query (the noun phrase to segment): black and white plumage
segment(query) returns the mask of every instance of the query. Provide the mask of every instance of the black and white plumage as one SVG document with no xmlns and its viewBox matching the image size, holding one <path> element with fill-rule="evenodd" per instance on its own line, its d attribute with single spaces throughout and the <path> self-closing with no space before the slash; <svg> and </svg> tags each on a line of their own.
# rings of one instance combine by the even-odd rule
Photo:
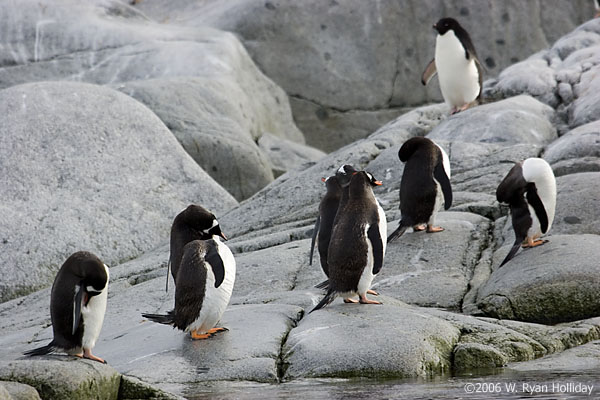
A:
<svg viewBox="0 0 600 400">
<path fill-rule="evenodd" d="M 452 201 L 452 190 L 450 182 L 451 174 L 449 158 L 444 150 L 432 140 L 422 137 L 414 137 L 405 142 L 401 147 L 398 154 L 400 160 L 405 163 L 400 189 L 400 200 L 401 220 L 398 227 L 388 238 L 388 243 L 403 234 L 407 228 L 412 227 L 416 230 L 423 230 L 425 224 L 428 232 L 440 232 L 442 228 L 434 226 L 436 216 L 443 203 L 446 210 L 450 208 Z"/>
<path fill-rule="evenodd" d="M 347 297 L 358 294 L 361 304 L 380 304 L 376 301 L 370 300 L 365 296 L 370 288 L 373 278 L 380 270 L 383 264 L 386 246 L 385 236 L 387 229 L 386 215 L 374 196 L 372 187 L 382 184 L 367 172 L 361 171 L 353 174 L 350 182 L 347 202 L 339 208 L 332 232 L 328 251 L 329 283 L 327 294 L 311 312 L 319 309 L 331 303 L 338 295 Z"/>
<path fill-rule="evenodd" d="M 437 72 L 442 94 L 445 101 L 451 108 L 451 113 L 462 111 L 481 96 L 483 70 L 468 32 L 453 18 L 441 18 L 433 27 L 437 30 L 438 34 L 436 38 L 435 57 L 428 65 L 423 73 L 421 81 L 425 86 Z"/>
<path fill-rule="evenodd" d="M 552 224 L 555 212 L 556 200 L 556 181 L 551 167 L 546 161 L 540 158 L 529 158 L 522 162 L 514 165 L 499 185 L 496 192 L 497 200 L 502 203 L 507 203 L 510 208 L 513 229 L 515 233 L 515 241 L 510 251 L 500 265 L 501 267 L 514 257 L 520 246 L 527 247 L 534 247 L 543 244 L 547 241 L 538 239 L 548 232 Z"/>
<path fill-rule="evenodd" d="M 104 360 L 93 355 L 92 351 L 101 330 L 106 309 L 109 277 L 109 268 L 96 256 L 90 252 L 80 251 L 71 255 L 61 267 L 56 276 L 52 287 L 50 307 L 53 332 L 53 339 L 48 345 L 23 353 L 30 356 L 42 355 L 58 351 L 63 351 L 71 355 L 92 359 L 104 363 Z"/>
<path fill-rule="evenodd" d="M 208 240 L 214 235 L 220 236 L 225 240 L 227 240 L 225 236 L 220 230 L 219 225 L 215 216 L 207 210 L 200 206 L 192 204 L 177 215 L 174 220 L 171 228 L 169 268 L 175 282 L 177 281 L 177 275 L 183 254 L 183 250 L 186 244 L 194 240 Z M 167 291 L 168 289 L 168 271 L 167 273 Z"/>
<path fill-rule="evenodd" d="M 221 318 L 229 302 L 235 281 L 236 263 L 233 255 L 230 250 L 220 239 L 223 235 L 220 230 L 218 223 L 211 222 L 216 220 L 212 214 L 204 214 L 205 221 L 197 221 L 202 226 L 210 226 L 211 237 L 207 240 L 193 240 L 184 245 L 175 280 L 176 285 L 174 309 L 165 314 L 142 314 L 142 316 L 158 323 L 170 325 L 190 334 L 193 339 L 204 339 L 215 333 L 226 328 L 214 328 Z"/>
</svg>

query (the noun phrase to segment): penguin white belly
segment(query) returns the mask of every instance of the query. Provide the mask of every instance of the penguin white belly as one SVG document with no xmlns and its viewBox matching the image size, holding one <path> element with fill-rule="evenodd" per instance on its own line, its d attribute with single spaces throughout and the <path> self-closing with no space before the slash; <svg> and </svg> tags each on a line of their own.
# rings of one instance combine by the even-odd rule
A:
<svg viewBox="0 0 600 400">
<path fill-rule="evenodd" d="M 82 341 L 82 345 L 83 349 L 92 349 L 95 345 L 96 341 L 99 336 L 103 323 L 107 304 L 107 300 L 109 276 L 109 271 L 108 266 L 104 265 L 107 277 L 107 282 L 105 287 L 100 294 L 91 297 L 88 302 L 87 306 L 82 307 L 81 312 L 84 327 Z"/>
<path fill-rule="evenodd" d="M 527 237 L 535 240 L 535 239 L 539 238 L 542 234 L 541 230 L 541 226 L 534 209 L 529 205 L 528 204 L 528 208 L 532 221 L 532 223 L 530 227 L 527 232 Z"/>
<path fill-rule="evenodd" d="M 465 50 L 453 31 L 449 30 L 445 35 L 438 35 L 436 40 L 435 61 L 441 91 L 445 101 L 450 107 L 460 107 L 473 101 L 477 98 L 480 90 L 478 73 L 474 59 L 467 59 L 465 56 Z"/>
<path fill-rule="evenodd" d="M 444 198 L 442 189 L 440 184 L 434 178 L 434 181 L 436 185 L 436 196 L 434 205 L 431 216 L 428 222 L 429 225 L 435 225 L 435 220 L 438 212 L 442 207 L 444 203 Z"/>
<path fill-rule="evenodd" d="M 374 276 L 373 273 L 373 266 L 374 262 L 372 245 L 369 240 L 366 240 L 367 244 L 367 262 L 361 274 L 358 284 L 358 295 L 366 295 L 367 289 L 368 291 L 371 287 Z"/>
<path fill-rule="evenodd" d="M 378 200 L 377 201 L 379 220 L 378 226 L 379 226 L 380 237 L 382 238 L 383 249 L 383 253 L 385 257 L 386 250 L 387 240 L 387 219 L 385 213 Z"/>
<path fill-rule="evenodd" d="M 528 182 L 535 182 L 537 193 L 544 206 L 548 220 L 548 227 L 546 233 L 549 231 L 552 225 L 555 213 L 557 191 L 556 188 L 556 180 L 551 167 L 545 160 L 538 158 L 529 158 L 524 161 L 522 166 L 524 179 Z M 532 229 L 536 222 L 539 226 L 539 222 L 532 207 L 528 207 L 534 221 Z M 539 227 L 536 229 L 541 232 Z"/>
<path fill-rule="evenodd" d="M 203 264 L 207 271 L 207 277 L 204 300 L 199 315 L 194 322 L 187 327 L 185 331 L 188 332 L 194 330 L 201 334 L 215 327 L 221 318 L 230 300 L 235 280 L 236 268 L 235 260 L 229 248 L 218 240 L 214 240 L 217 244 L 219 254 L 222 259 L 225 271 L 224 280 L 218 288 L 215 288 L 215 277 L 211 267 L 208 263 Z"/>
</svg>

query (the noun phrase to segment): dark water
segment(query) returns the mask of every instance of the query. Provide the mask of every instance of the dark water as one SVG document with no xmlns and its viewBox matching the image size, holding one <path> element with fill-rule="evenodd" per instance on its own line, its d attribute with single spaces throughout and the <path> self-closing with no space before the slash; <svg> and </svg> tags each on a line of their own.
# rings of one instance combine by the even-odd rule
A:
<svg viewBox="0 0 600 400">
<path fill-rule="evenodd" d="M 342 399 L 346 400 L 357 399 L 465 399 L 472 400 L 495 399 L 600 399 L 600 371 L 596 370 L 558 372 L 538 371 L 519 372 L 513 371 L 498 371 L 494 374 L 473 374 L 433 378 L 429 380 L 421 379 L 389 380 L 353 379 L 322 379 L 300 380 L 276 385 L 233 382 L 225 386 L 209 387 L 195 387 L 185 396 L 194 400 L 206 399 Z M 594 386 L 591 390 L 584 387 Z"/>
</svg>

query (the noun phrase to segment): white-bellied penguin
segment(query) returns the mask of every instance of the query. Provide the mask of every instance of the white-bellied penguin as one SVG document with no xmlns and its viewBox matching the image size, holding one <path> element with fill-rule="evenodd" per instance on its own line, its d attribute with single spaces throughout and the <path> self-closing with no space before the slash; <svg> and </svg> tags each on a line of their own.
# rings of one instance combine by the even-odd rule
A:
<svg viewBox="0 0 600 400">
<path fill-rule="evenodd" d="M 104 360 L 92 354 L 92 350 L 99 336 L 102 326 L 106 309 L 109 277 L 109 269 L 98 257 L 91 253 L 80 251 L 73 254 L 66 260 L 57 273 L 51 291 L 50 309 L 53 332 L 53 339 L 48 345 L 25 352 L 25 355 L 34 356 L 47 354 L 57 351 L 63 351 L 69 354 L 105 363 Z"/>
<path fill-rule="evenodd" d="M 400 188 L 400 200 L 401 220 L 398 227 L 388 238 L 388 243 L 400 236 L 410 227 L 417 231 L 427 229 L 427 232 L 439 232 L 444 228 L 434 226 L 436 215 L 443 203 L 446 210 L 450 208 L 452 201 L 452 190 L 450 182 L 451 173 L 449 159 L 445 151 L 438 145 L 430 139 L 422 137 L 415 137 L 406 141 L 401 147 L 398 154 L 400 160 L 405 163 Z"/>
<path fill-rule="evenodd" d="M 338 295 L 346 297 L 357 294 L 361 304 L 381 304 L 377 301 L 371 300 L 366 297 L 367 292 L 370 288 L 373 278 L 381 269 L 383 264 L 386 246 L 385 238 L 387 227 L 385 213 L 374 196 L 372 188 L 381 184 L 369 172 L 361 171 L 353 174 L 350 182 L 347 202 L 339 208 L 334 225 L 328 251 L 329 283 L 327 294 L 311 312 L 319 309 L 331 303 Z"/>
<path fill-rule="evenodd" d="M 218 222 L 214 215 L 204 209 L 199 218 L 205 220 L 197 220 L 198 226 L 210 227 L 211 238 L 207 240 L 192 240 L 183 246 L 181 258 L 175 280 L 175 308 L 166 314 L 142 314 L 142 316 L 158 323 L 170 325 L 190 334 L 193 339 L 205 339 L 227 328 L 215 327 L 220 320 L 229 302 L 235 281 L 236 263 L 233 255 L 229 248 L 219 239 L 224 236 L 221 232 Z"/>
<path fill-rule="evenodd" d="M 556 180 L 551 167 L 546 161 L 540 158 L 528 158 L 522 162 L 515 164 L 499 185 L 496 192 L 497 200 L 502 203 L 507 203 L 510 208 L 513 229 L 515 233 L 515 241 L 510 251 L 500 265 L 500 267 L 513 258 L 521 245 L 525 248 L 538 246 L 548 241 L 539 238 L 548 232 L 552 224 L 555 212 L 556 200 Z"/>
<path fill-rule="evenodd" d="M 168 290 L 168 271 L 170 270 L 175 282 L 177 281 L 177 275 L 183 254 L 183 250 L 186 244 L 194 240 L 208 240 L 214 235 L 221 236 L 224 240 L 228 240 L 221 231 L 218 223 L 214 215 L 207 210 L 200 206 L 191 204 L 176 216 L 171 227 L 170 246 L 170 256 L 168 265 L 166 289 Z"/>
<path fill-rule="evenodd" d="M 442 94 L 445 101 L 451 108 L 451 114 L 467 109 L 474 101 L 480 97 L 482 88 L 482 67 L 468 32 L 453 18 L 441 18 L 433 27 L 438 33 L 436 38 L 435 57 L 428 65 L 422 75 L 422 84 L 426 85 L 433 76 L 437 73 Z"/>
</svg>

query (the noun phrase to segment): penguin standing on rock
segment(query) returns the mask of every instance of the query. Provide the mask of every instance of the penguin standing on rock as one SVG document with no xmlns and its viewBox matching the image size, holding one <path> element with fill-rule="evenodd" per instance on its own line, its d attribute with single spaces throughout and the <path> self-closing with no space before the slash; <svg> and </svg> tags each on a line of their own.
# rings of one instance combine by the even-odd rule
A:
<svg viewBox="0 0 600 400">
<path fill-rule="evenodd" d="M 360 304 L 381 304 L 377 301 L 371 300 L 366 297 L 367 291 L 370 287 L 374 276 L 379 272 L 383 264 L 386 244 L 385 237 L 387 227 L 385 214 L 379 205 L 373 193 L 372 187 L 382 184 L 368 172 L 360 171 L 353 174 L 350 182 L 347 202 L 339 207 L 334 225 L 328 250 L 329 282 L 327 294 L 311 312 L 319 309 L 329 304 L 339 295 L 347 297 L 358 294 Z"/>
<path fill-rule="evenodd" d="M 201 207 L 192 205 L 176 217 L 176 221 L 183 214 L 189 211 L 193 222 L 189 221 L 184 225 L 183 229 L 188 230 L 191 226 L 195 226 L 199 229 L 204 228 L 202 235 L 209 235 L 208 240 L 193 240 L 183 245 L 175 276 L 176 289 L 175 294 L 175 307 L 165 315 L 157 314 L 142 314 L 142 316 L 158 323 L 170 325 L 183 331 L 190 333 L 192 339 L 205 339 L 218 332 L 226 330 L 226 328 L 215 328 L 226 308 L 229 302 L 234 285 L 236 269 L 236 262 L 230 250 L 219 238 L 226 237 L 221 231 L 217 220 L 214 215 Z M 174 229 L 178 237 L 184 236 L 178 231 L 180 225 L 173 223 Z"/>
<path fill-rule="evenodd" d="M 437 72 L 441 91 L 445 101 L 451 108 L 451 114 L 465 110 L 476 100 L 480 97 L 482 88 L 482 67 L 468 32 L 453 18 L 441 18 L 433 27 L 438 33 L 436 38 L 435 57 L 428 65 L 422 75 L 422 84 L 426 85 Z"/>
<path fill-rule="evenodd" d="M 515 243 L 499 267 L 501 267 L 514 257 L 520 246 L 524 248 L 540 246 L 548 241 L 539 238 L 548 232 L 552 224 L 555 212 L 556 200 L 556 181 L 551 167 L 546 161 L 540 158 L 529 158 L 524 161 L 513 166 L 497 188 L 496 195 L 498 202 L 509 204 L 515 238 Z"/>
<path fill-rule="evenodd" d="M 388 243 L 402 235 L 408 227 L 413 227 L 414 231 L 426 230 L 430 233 L 443 231 L 443 228 L 434 226 L 436 214 L 441 207 L 443 200 L 445 210 L 449 209 L 452 203 L 452 190 L 450 182 L 451 173 L 449 159 L 445 151 L 430 139 L 422 137 L 414 137 L 405 142 L 401 147 L 398 154 L 400 160 L 406 163 L 404 169 L 400 187 L 400 200 L 401 220 L 397 229 L 387 239 Z"/>
<path fill-rule="evenodd" d="M 109 268 L 96 256 L 90 252 L 79 251 L 70 256 L 60 268 L 52 286 L 50 306 L 53 334 L 53 339 L 48 345 L 23 353 L 29 356 L 45 355 L 57 351 L 63 351 L 71 355 L 106 363 L 104 360 L 91 353 L 101 330 L 106 309 L 109 275 Z"/>
</svg>

